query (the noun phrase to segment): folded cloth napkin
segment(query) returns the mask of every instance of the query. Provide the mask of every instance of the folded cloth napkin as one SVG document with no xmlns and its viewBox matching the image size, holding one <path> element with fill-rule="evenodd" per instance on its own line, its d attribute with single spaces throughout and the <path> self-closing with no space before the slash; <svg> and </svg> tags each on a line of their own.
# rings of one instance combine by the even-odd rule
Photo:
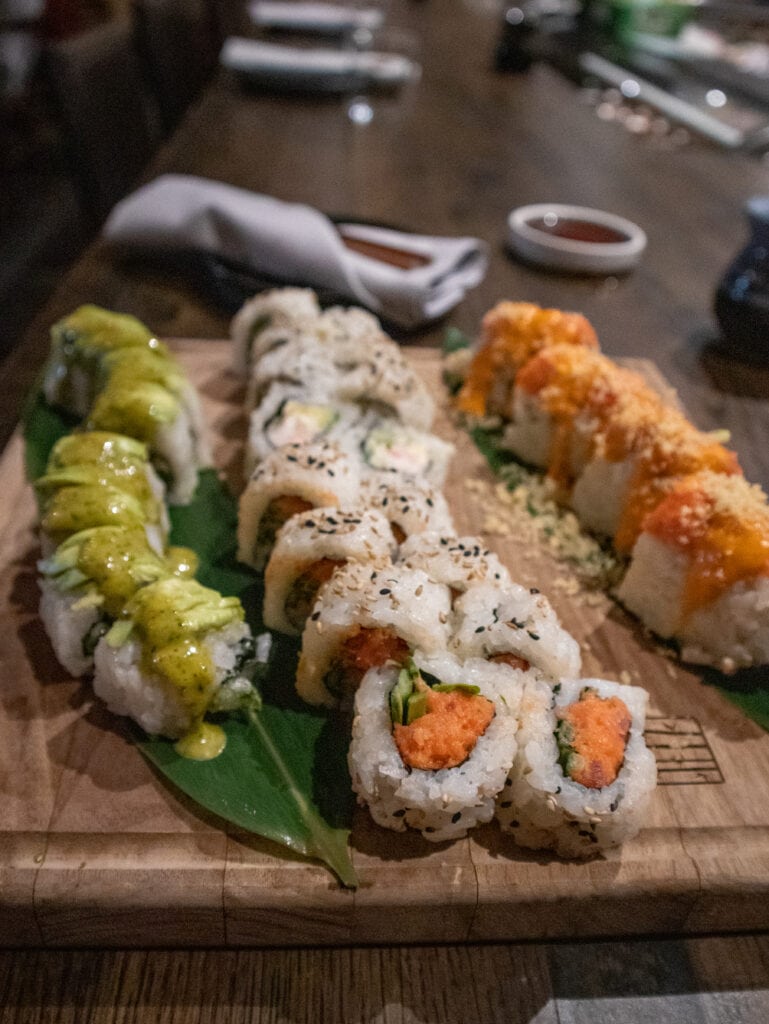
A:
<svg viewBox="0 0 769 1024">
<path fill-rule="evenodd" d="M 328 47 L 304 48 L 233 36 L 226 39 L 220 53 L 220 63 L 232 71 L 273 88 L 286 88 L 325 91 L 340 91 L 367 87 L 394 88 L 419 76 L 420 68 L 415 62 L 402 54 L 367 50 L 347 50 Z"/>
<path fill-rule="evenodd" d="M 281 2 L 281 0 L 254 0 L 248 7 L 250 18 L 255 25 L 264 28 L 315 32 L 321 34 L 336 34 L 360 29 L 375 30 L 383 23 L 383 12 L 376 8 L 355 8 L 331 3 L 313 2 Z"/>
<path fill-rule="evenodd" d="M 485 276 L 489 248 L 479 239 L 424 236 L 359 224 L 335 224 L 327 216 L 306 205 L 289 203 L 206 179 L 165 174 L 118 202 L 102 230 L 107 240 L 125 250 L 149 252 L 196 251 L 212 254 L 275 280 L 312 287 L 365 306 L 392 323 L 410 329 L 440 317 L 456 305 Z"/>
</svg>

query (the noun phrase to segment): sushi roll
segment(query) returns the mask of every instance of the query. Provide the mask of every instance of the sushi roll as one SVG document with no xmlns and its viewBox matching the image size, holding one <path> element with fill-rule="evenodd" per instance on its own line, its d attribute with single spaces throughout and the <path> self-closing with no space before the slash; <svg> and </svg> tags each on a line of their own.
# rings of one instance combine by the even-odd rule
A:
<svg viewBox="0 0 769 1024">
<path fill-rule="evenodd" d="M 122 433 L 146 444 L 155 467 L 167 483 L 168 503 L 179 505 L 189 504 L 197 486 L 199 470 L 210 464 L 210 452 L 204 436 L 197 398 L 174 362 L 161 355 L 134 359 L 121 352 L 119 357 L 106 361 L 106 382 L 99 392 L 89 412 L 86 423 L 86 429 Z"/>
<path fill-rule="evenodd" d="M 644 689 L 598 679 L 565 680 L 554 689 L 542 680 L 530 679 L 524 685 L 517 756 L 511 773 L 497 800 L 497 817 L 503 830 L 510 833 L 518 845 L 528 848 L 553 850 L 562 857 L 588 857 L 631 838 L 641 829 L 656 783 L 656 766 L 653 754 L 646 746 L 643 734 L 648 695 Z"/>
<path fill-rule="evenodd" d="M 586 527 L 611 537 L 615 548 L 621 554 L 629 554 L 641 531 L 644 519 L 675 486 L 680 479 L 703 470 L 726 476 L 741 476 L 741 469 L 736 455 L 711 435 L 700 432 L 677 410 L 661 407 L 644 410 L 626 408 L 609 422 L 593 457 L 585 467 L 572 492 L 571 505 Z"/>
<path fill-rule="evenodd" d="M 446 655 L 431 664 L 427 673 L 418 655 L 401 666 L 387 665 L 367 671 L 356 694 L 351 744 L 348 759 L 353 789 L 379 825 L 399 832 L 408 826 L 421 832 L 425 839 L 437 842 L 463 837 L 471 827 L 493 819 L 496 795 L 502 790 L 516 756 L 521 683 L 513 683 L 499 667 L 480 661 L 461 664 Z"/>
<path fill-rule="evenodd" d="M 137 527 L 100 526 L 75 533 L 62 543 L 50 556 L 39 561 L 41 598 L 40 614 L 58 661 L 75 678 L 91 670 L 95 646 L 139 588 L 170 575 L 193 577 L 198 561 L 189 549 L 173 548 L 161 556 L 149 546 L 144 531 Z"/>
<path fill-rule="evenodd" d="M 403 478 L 422 479 L 437 489 L 443 486 L 454 451 L 454 446 L 433 434 L 399 422 L 391 418 L 377 419 L 359 435 L 358 449 L 365 469 L 381 479 L 384 474 L 396 474 Z"/>
<path fill-rule="evenodd" d="M 314 607 L 302 634 L 301 651 L 296 680 L 296 690 L 309 704 L 333 706 L 349 703 L 366 671 L 389 662 L 400 664 L 416 650 L 434 654 L 445 650 L 449 634 L 450 593 L 447 588 L 430 580 L 424 572 L 394 566 L 375 568 L 358 563 L 349 563 L 336 571 L 330 580 L 320 588 Z"/>
<path fill-rule="evenodd" d="M 418 430 L 430 431 L 435 415 L 435 404 L 426 384 L 397 347 L 393 348 L 391 344 L 382 344 L 374 346 L 364 359 L 341 376 L 338 385 L 339 399 L 355 402 Z"/>
<path fill-rule="evenodd" d="M 340 374 L 330 355 L 311 334 L 298 334 L 283 345 L 267 352 L 257 360 L 251 371 L 247 387 L 245 406 L 248 413 L 259 406 L 272 385 L 276 383 L 301 387 L 310 385 L 316 394 L 333 396 L 338 386 Z"/>
<path fill-rule="evenodd" d="M 483 319 L 480 342 L 474 354 L 464 383 L 457 396 L 457 404 L 460 411 L 472 416 L 503 415 L 510 406 L 513 389 L 518 371 L 533 356 L 551 344 L 562 343 L 597 350 L 599 346 L 595 331 L 585 317 L 580 314 L 553 309 L 544 309 L 532 303 L 504 301 L 500 303 L 488 312 Z"/>
<path fill-rule="evenodd" d="M 454 596 L 464 593 L 469 587 L 481 582 L 488 582 L 498 587 L 506 587 L 512 583 L 508 570 L 494 553 L 485 547 L 481 539 L 474 536 L 457 537 L 426 532 L 412 535 L 402 544 L 398 556 L 398 563 L 425 571 L 432 579 L 448 586 Z"/>
<path fill-rule="evenodd" d="M 230 335 L 233 345 L 233 370 L 239 377 L 246 377 L 253 364 L 263 353 L 281 345 L 297 331 L 316 320 L 321 311 L 315 292 L 309 289 L 293 288 L 279 288 L 260 293 L 245 303 L 235 315 L 230 326 Z"/>
<path fill-rule="evenodd" d="M 48 554 L 68 537 L 85 529 L 100 526 L 119 526 L 139 528 L 145 532 L 149 544 L 159 555 L 164 551 L 169 529 L 168 515 L 154 475 L 146 472 L 146 463 L 135 457 L 96 457 L 95 461 L 60 463 L 60 449 L 54 449 L 53 458 L 45 474 L 34 482 L 40 512 L 44 554 Z M 75 435 L 78 444 L 67 444 L 66 449 L 74 461 L 76 450 L 85 461 L 89 454 L 89 445 L 80 441 L 90 435 Z M 103 452 L 98 442 L 93 450 Z"/>
<path fill-rule="evenodd" d="M 289 635 L 299 636 L 313 607 L 318 590 L 340 566 L 352 561 L 375 567 L 388 565 L 396 550 L 396 544 L 387 519 L 379 512 L 363 509 L 344 510 L 335 508 L 315 508 L 306 514 L 293 516 L 280 528 L 265 571 L 264 622 L 267 627 Z"/>
<path fill-rule="evenodd" d="M 261 653 L 244 620 L 243 608 L 236 597 L 224 597 L 193 580 L 168 577 L 139 589 L 125 606 L 120 617 L 95 647 L 93 691 L 114 713 L 131 717 L 148 734 L 180 739 L 198 735 L 206 714 L 259 703 L 249 677 Z"/>
<path fill-rule="evenodd" d="M 47 461 L 47 471 L 51 472 L 85 464 L 97 464 L 105 466 L 116 474 L 128 477 L 144 477 L 150 490 L 161 506 L 165 500 L 165 487 L 149 460 L 148 447 L 141 442 L 124 435 L 97 431 L 71 433 L 63 436 L 54 444 Z"/>
<path fill-rule="evenodd" d="M 510 421 L 505 428 L 503 445 L 525 462 L 546 470 L 549 476 L 566 494 L 592 454 L 596 435 L 611 417 L 620 400 L 652 396 L 641 376 L 620 367 L 608 358 L 588 348 L 567 344 L 557 344 L 548 347 L 527 361 L 517 373 L 510 406 L 504 411 Z"/>
<path fill-rule="evenodd" d="M 386 335 L 382 329 L 380 322 L 375 315 L 359 307 L 332 306 L 324 310 L 312 326 L 313 332 L 323 349 L 331 354 L 335 364 L 340 371 L 351 371 L 364 361 L 373 358 L 375 351 L 388 350 L 394 358 L 400 355 L 400 348 L 397 343 Z"/>
<path fill-rule="evenodd" d="M 642 531 L 633 549 L 629 568 L 617 592 L 618 599 L 660 637 L 673 639 L 679 644 L 684 661 L 714 665 L 725 671 L 769 663 L 769 505 L 760 487 L 748 484 L 742 477 L 703 472 L 679 481 L 665 498 L 644 518 Z"/>
<path fill-rule="evenodd" d="M 99 390 L 103 385 L 102 361 L 110 353 L 125 348 L 136 354 L 143 351 L 166 352 L 165 348 L 139 320 L 132 316 L 113 312 L 94 305 L 84 305 L 52 326 L 51 332 L 51 350 L 44 371 L 42 390 L 49 404 L 59 407 L 81 419 L 87 415 Z"/>
<path fill-rule="evenodd" d="M 276 450 L 290 444 L 307 444 L 324 440 L 334 440 L 347 445 L 347 434 L 361 419 L 361 410 L 353 404 L 340 402 L 333 394 L 316 386 L 312 387 L 275 381 L 268 389 L 257 408 L 250 413 L 244 467 L 247 474 L 252 473 L 258 464 Z"/>
<path fill-rule="evenodd" d="M 536 667 L 553 683 L 564 677 L 576 677 L 582 664 L 577 641 L 562 627 L 547 598 L 534 588 L 528 589 L 514 582 L 501 587 L 494 582 L 482 582 L 471 586 L 454 602 L 454 616 L 450 651 L 462 659 L 479 657 L 516 668 Z"/>
<path fill-rule="evenodd" d="M 426 531 L 446 535 L 453 535 L 455 530 L 448 504 L 442 492 L 419 478 L 405 478 L 398 475 L 382 474 L 367 474 L 361 480 L 361 503 L 385 515 L 389 521 L 397 542 L 401 544 L 409 537 Z"/>
<path fill-rule="evenodd" d="M 238 528 L 238 560 L 261 571 L 268 561 L 278 530 L 291 516 L 318 507 L 352 507 L 357 504 L 359 491 L 359 468 L 355 459 L 336 444 L 322 441 L 314 444 L 285 446 L 271 453 L 255 469 L 239 501 Z"/>
</svg>

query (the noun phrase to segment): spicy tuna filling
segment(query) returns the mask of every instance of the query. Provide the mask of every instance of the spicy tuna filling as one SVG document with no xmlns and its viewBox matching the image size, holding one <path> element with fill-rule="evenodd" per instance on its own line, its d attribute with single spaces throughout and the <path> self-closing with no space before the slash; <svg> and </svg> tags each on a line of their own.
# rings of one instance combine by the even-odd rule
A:
<svg viewBox="0 0 769 1024">
<path fill-rule="evenodd" d="M 335 657 L 326 676 L 326 685 L 330 692 L 337 696 L 342 696 L 354 693 L 366 672 L 373 668 L 378 668 L 389 662 L 402 664 L 411 652 L 407 642 L 388 629 L 379 627 L 371 628 L 361 627 L 345 639 Z"/>
<path fill-rule="evenodd" d="M 403 762 L 411 768 L 435 771 L 458 766 L 466 760 L 494 717 L 494 704 L 485 697 L 456 690 L 445 692 L 430 690 L 426 693 L 427 711 L 410 724 L 394 724 L 393 737 Z"/>
<path fill-rule="evenodd" d="M 625 703 L 618 697 L 601 698 L 594 689 L 584 688 L 577 702 L 558 710 L 558 723 L 555 734 L 559 750 L 559 762 L 564 772 L 575 782 L 589 788 L 600 789 L 614 782 L 622 766 L 631 722 L 631 716 Z"/>
</svg>

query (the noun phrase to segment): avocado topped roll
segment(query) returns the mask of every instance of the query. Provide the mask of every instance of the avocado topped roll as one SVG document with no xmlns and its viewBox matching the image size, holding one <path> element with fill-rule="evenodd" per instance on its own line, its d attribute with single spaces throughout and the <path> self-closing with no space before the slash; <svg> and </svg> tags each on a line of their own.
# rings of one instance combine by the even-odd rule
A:
<svg viewBox="0 0 769 1024">
<path fill-rule="evenodd" d="M 516 583 L 509 583 L 501 588 L 493 582 L 481 582 L 470 586 L 454 603 L 454 623 L 450 651 L 462 659 L 477 657 L 523 669 L 538 668 L 553 683 L 566 676 L 573 677 L 579 674 L 581 663 L 579 647 L 575 639 L 562 627 L 549 601 L 537 589 L 528 589 Z"/>
<path fill-rule="evenodd" d="M 242 606 L 237 598 L 224 596 L 190 579 L 167 577 L 139 589 L 124 607 L 121 616 L 95 647 L 94 690 L 113 712 L 129 716 L 147 732 L 182 740 L 182 751 L 189 756 L 211 756 L 220 751 L 223 736 L 203 722 L 208 713 L 259 705 L 259 697 L 250 680 L 255 665 L 266 657 L 263 644 L 255 642 L 245 621 Z"/>
<path fill-rule="evenodd" d="M 58 546 L 52 554 L 38 562 L 41 593 L 40 614 L 59 663 L 75 677 L 85 674 L 93 665 L 93 653 L 97 643 L 139 588 L 168 576 L 193 577 L 198 561 L 191 549 L 171 548 L 162 556 L 149 546 L 145 533 L 140 527 L 98 526 L 75 533 Z"/>
<path fill-rule="evenodd" d="M 306 513 L 293 516 L 281 527 L 265 571 L 264 623 L 267 627 L 289 635 L 299 636 L 313 607 L 318 590 L 342 565 L 352 561 L 374 566 L 388 565 L 397 547 L 387 519 L 376 511 L 355 508 L 350 510 L 334 508 L 315 508 Z"/>
<path fill-rule="evenodd" d="M 183 505 L 190 501 L 196 488 L 198 470 L 210 463 L 210 454 L 205 438 L 195 392 L 187 383 L 177 364 L 163 354 L 143 353 L 136 358 L 124 351 L 108 357 L 104 364 L 106 382 L 97 395 L 87 419 L 87 429 L 124 433 L 146 444 L 155 467 L 167 481 L 169 503 Z"/>
<path fill-rule="evenodd" d="M 260 571 L 266 565 L 280 527 L 293 516 L 316 507 L 352 507 L 357 503 L 359 490 L 359 470 L 356 461 L 337 445 L 324 441 L 314 444 L 285 446 L 273 452 L 256 467 L 239 501 L 238 532 L 238 560 Z"/>
<path fill-rule="evenodd" d="M 422 569 L 434 580 L 449 586 L 454 599 L 474 584 L 488 582 L 498 587 L 506 587 L 512 583 L 509 572 L 492 551 L 486 548 L 480 538 L 473 536 L 459 537 L 430 532 L 413 535 L 401 545 L 397 562 L 408 567 Z"/>
<path fill-rule="evenodd" d="M 51 350 L 44 374 L 43 391 L 47 401 L 52 405 L 62 408 L 80 418 L 86 416 L 99 389 L 103 386 L 102 366 L 105 355 L 122 348 L 129 349 L 136 354 L 142 351 L 165 352 L 165 348 L 139 320 L 132 316 L 113 312 L 94 305 L 84 305 L 52 326 L 51 332 Z"/>
<path fill-rule="evenodd" d="M 48 553 L 69 536 L 91 527 L 113 525 L 143 529 L 150 544 L 158 554 L 163 552 L 169 528 L 167 512 L 162 500 L 162 490 L 154 474 L 132 446 L 115 440 L 113 435 L 98 435 L 95 443 L 88 434 L 76 434 L 55 446 L 45 474 L 34 481 L 40 511 L 44 553 Z"/>
<path fill-rule="evenodd" d="M 235 315 L 230 326 L 230 335 L 233 345 L 233 370 L 239 377 L 247 376 L 251 367 L 263 353 L 281 345 L 305 324 L 313 322 L 321 312 L 315 292 L 309 289 L 293 288 L 279 288 L 260 293 L 245 303 Z"/>
<path fill-rule="evenodd" d="M 493 818 L 497 794 L 502 790 L 516 755 L 517 714 L 521 691 L 499 667 L 480 661 L 462 664 L 445 655 L 426 670 L 419 654 L 400 665 L 387 665 L 367 671 L 356 694 L 351 746 L 348 759 L 354 791 L 379 825 L 398 831 L 414 827 L 429 841 L 439 842 L 464 836 L 468 829 Z"/>
<path fill-rule="evenodd" d="M 435 653 L 445 650 L 448 639 L 450 602 L 448 589 L 430 580 L 424 572 L 391 565 L 383 568 L 350 562 L 337 570 L 321 588 L 302 635 L 302 647 L 296 678 L 297 693 L 310 704 L 333 706 L 349 703 L 362 678 L 369 669 L 390 662 L 400 664 L 416 650 Z"/>
<path fill-rule="evenodd" d="M 389 521 L 397 542 L 401 544 L 409 537 L 427 531 L 449 535 L 454 533 L 454 525 L 445 497 L 441 491 L 419 478 L 408 478 L 387 474 L 366 474 L 361 481 L 361 500 L 363 504 L 382 513 Z"/>
<path fill-rule="evenodd" d="M 648 694 L 643 689 L 599 679 L 568 680 L 553 688 L 541 680 L 531 679 L 524 684 L 518 757 L 497 802 L 497 819 L 518 845 L 535 849 L 551 849 L 563 857 L 588 857 L 632 837 L 641 829 L 656 782 L 656 766 L 653 754 L 646 746 L 643 735 Z"/>
</svg>

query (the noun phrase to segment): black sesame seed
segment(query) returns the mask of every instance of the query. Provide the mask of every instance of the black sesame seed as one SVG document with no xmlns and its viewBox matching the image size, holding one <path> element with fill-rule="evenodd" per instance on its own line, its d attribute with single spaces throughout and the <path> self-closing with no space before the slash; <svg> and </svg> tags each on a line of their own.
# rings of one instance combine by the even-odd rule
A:
<svg viewBox="0 0 769 1024">
<path fill-rule="evenodd" d="M 485 626 L 481 625 L 475 629 L 475 633 L 478 634 L 484 632 L 486 628 Z"/>
<path fill-rule="evenodd" d="M 534 587 L 533 587 L 531 588 L 530 589 L 530 594 L 535 595 L 540 593 L 539 589 Z"/>
<path fill-rule="evenodd" d="M 506 809 L 512 806 L 512 802 L 513 801 L 509 800 L 508 801 L 504 801 L 499 804 L 502 809 Z"/>
<path fill-rule="evenodd" d="M 314 611 L 310 617 L 312 621 L 316 621 L 320 618 L 321 612 L 319 611 Z"/>
<path fill-rule="evenodd" d="M 382 596 L 386 596 L 391 594 L 391 590 L 387 588 L 382 588 L 378 593 Z"/>
<path fill-rule="evenodd" d="M 427 826 L 424 831 L 427 833 L 433 833 L 437 830 L 435 828 L 431 826 Z"/>
<path fill-rule="evenodd" d="M 528 633 L 528 634 L 532 640 L 537 641 L 540 639 L 539 635 L 530 630 L 526 632 Z"/>
<path fill-rule="evenodd" d="M 399 810 L 394 811 L 392 816 L 395 818 L 402 818 L 406 813 L 406 809 L 399 809 Z"/>
<path fill-rule="evenodd" d="M 452 823 L 456 823 L 460 820 L 461 816 L 461 811 L 457 811 L 454 815 L 452 815 L 451 821 Z"/>
</svg>

